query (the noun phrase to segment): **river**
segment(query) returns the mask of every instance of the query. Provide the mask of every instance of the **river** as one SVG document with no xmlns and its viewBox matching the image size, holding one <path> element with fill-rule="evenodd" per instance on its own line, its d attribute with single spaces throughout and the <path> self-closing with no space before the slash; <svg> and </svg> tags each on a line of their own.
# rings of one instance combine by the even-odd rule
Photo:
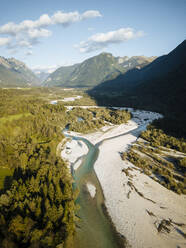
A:
<svg viewBox="0 0 186 248">
<path fill-rule="evenodd" d="M 98 146 L 101 144 L 94 145 L 84 138 L 74 137 L 67 135 L 65 136 L 70 137 L 73 139 L 80 140 L 87 145 L 89 150 L 87 155 L 85 156 L 81 165 L 73 174 L 74 174 L 75 183 L 78 188 L 80 192 L 76 203 L 79 204 L 80 208 L 77 213 L 77 216 L 81 219 L 77 224 L 75 239 L 74 244 L 74 248 L 118 248 L 125 247 L 125 238 L 120 235 L 116 230 L 106 210 L 104 202 L 104 197 L 102 189 L 98 179 L 94 170 L 94 164 L 97 158 L 99 151 Z M 96 187 L 96 194 L 94 198 L 91 197 L 87 189 L 86 185 L 88 182 L 92 184 Z"/>
<path fill-rule="evenodd" d="M 78 188 L 80 192 L 76 203 L 80 206 L 80 208 L 77 213 L 80 220 L 77 224 L 76 233 L 74 243 L 74 248 L 121 248 L 125 247 L 126 242 L 125 238 L 118 233 L 117 232 L 106 210 L 104 202 L 104 197 L 102 189 L 96 174 L 94 170 L 94 164 L 98 156 L 99 152 L 99 147 L 104 141 L 112 139 L 129 134 L 130 133 L 137 137 L 146 128 L 146 124 L 145 124 L 127 132 L 105 139 L 95 145 L 94 145 L 85 138 L 76 137 L 65 134 L 65 136 L 76 140 L 80 140 L 84 142 L 88 147 L 89 151 L 84 157 L 81 166 L 75 171 L 73 171 L 73 175 L 75 180 L 76 187 Z M 92 184 L 96 187 L 96 194 L 94 198 L 91 197 L 86 185 L 88 182 Z"/>
<path fill-rule="evenodd" d="M 138 137 L 141 131 L 145 130 L 146 127 L 149 122 L 146 118 L 146 116 L 141 116 L 139 112 L 132 113 L 138 117 L 134 121 L 139 121 L 139 125 L 135 128 L 131 129 L 128 125 L 128 131 L 124 128 L 122 132 L 121 129 L 114 134 L 110 136 L 105 136 L 101 141 L 94 145 L 89 141 L 85 138 L 67 135 L 67 132 L 64 133 L 66 137 L 70 137 L 74 139 L 83 141 L 88 147 L 89 150 L 86 156 L 83 157 L 83 161 L 80 166 L 73 174 L 75 181 L 76 186 L 80 192 L 76 203 L 79 204 L 80 208 L 76 213 L 80 220 L 77 224 L 76 233 L 74 241 L 74 248 L 122 248 L 127 246 L 125 237 L 124 237 L 117 232 L 107 212 L 104 201 L 104 195 L 100 183 L 94 170 L 94 165 L 99 153 L 99 147 L 104 141 L 131 134 L 136 137 Z M 96 194 L 93 199 L 87 189 L 87 183 L 90 183 L 96 187 Z M 151 114 L 149 118 L 152 118 Z M 143 123 L 140 122 L 142 119 Z M 142 113 L 144 115 L 144 112 L 140 112 Z"/>
</svg>

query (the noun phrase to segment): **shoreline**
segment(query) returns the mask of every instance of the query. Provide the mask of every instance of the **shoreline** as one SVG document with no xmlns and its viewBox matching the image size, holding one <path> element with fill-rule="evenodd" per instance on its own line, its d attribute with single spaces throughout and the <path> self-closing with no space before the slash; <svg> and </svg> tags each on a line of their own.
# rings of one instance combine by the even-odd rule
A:
<svg viewBox="0 0 186 248">
<path fill-rule="evenodd" d="M 70 171 L 76 170 L 78 169 L 82 162 L 83 156 L 84 156 L 88 153 L 88 149 L 89 150 L 87 146 L 83 141 L 79 141 L 73 140 L 70 138 L 68 138 L 62 148 L 61 152 L 61 157 L 67 162 L 69 167 L 72 170 Z"/>
<path fill-rule="evenodd" d="M 140 248 L 147 247 L 163 247 L 182 247 L 185 243 L 185 239 L 179 235 L 179 228 L 175 226 L 171 227 L 171 233 L 169 234 L 158 233 L 154 223 L 158 224 L 163 219 L 167 219 L 171 218 L 174 222 L 182 223 L 186 223 L 186 215 L 182 214 L 186 211 L 186 197 L 177 195 L 173 192 L 168 190 L 147 176 L 139 172 L 132 163 L 123 161 L 120 157 L 120 152 L 126 151 L 130 145 L 136 141 L 141 131 L 145 129 L 148 124 L 154 119 L 161 118 L 161 115 L 147 111 L 137 111 L 132 112 L 133 117 L 128 123 L 115 126 L 108 126 L 96 132 L 84 135 L 73 132 L 66 132 L 68 134 L 82 138 L 85 138 L 95 145 L 99 145 L 99 154 L 94 166 L 95 171 L 103 191 L 105 199 L 105 206 L 112 221 L 116 228 L 117 232 L 124 236 L 132 247 Z M 130 173 L 127 177 L 121 169 L 126 169 L 130 167 Z M 129 184 L 130 180 L 134 186 L 133 190 Z M 143 193 L 144 197 L 140 196 L 137 192 Z M 153 213 L 150 217 L 149 213 Z"/>
<path fill-rule="evenodd" d="M 121 160 L 119 152 L 124 151 L 128 148 L 128 144 L 126 143 L 126 139 L 131 142 L 135 142 L 136 138 L 135 136 L 128 134 L 126 136 L 117 138 L 103 142 L 99 147 L 100 151 L 98 158 L 94 165 L 95 171 L 101 184 L 105 198 L 105 204 L 118 232 L 125 236 L 131 246 L 136 248 L 149 247 L 182 247 L 185 243 L 184 238 L 180 236 L 176 230 L 176 226 L 172 229 L 170 234 L 166 234 L 158 233 L 154 223 L 159 224 L 161 220 L 170 218 L 175 222 L 182 223 L 186 223 L 186 216 L 183 214 L 186 213 L 186 196 L 180 195 L 168 190 L 147 176 L 138 171 L 133 164 Z M 141 197 L 136 191 L 129 186 L 129 181 L 145 198 Z M 128 176 L 121 170 L 131 168 Z M 150 216 L 148 212 L 153 214 L 155 216 Z"/>
<path fill-rule="evenodd" d="M 132 113 L 133 117 L 133 118 L 126 123 L 125 123 L 118 125 L 106 125 L 99 129 L 94 132 L 88 133 L 89 134 L 84 134 L 72 131 L 65 131 L 64 134 L 76 137 L 83 138 L 87 139 L 89 141 L 94 145 L 99 144 L 97 143 L 101 142 L 106 139 L 113 138 L 113 137 L 125 134 L 125 133 L 141 127 L 141 131 L 145 130 L 147 125 L 153 121 L 154 119 L 158 119 L 163 117 L 161 114 L 148 111 L 138 110 L 134 110 L 131 108 L 127 108 L 121 107 L 123 108 L 117 107 L 113 107 L 113 108 L 122 110 L 127 109 Z M 74 107 L 88 108 L 94 106 L 65 106 L 70 109 Z M 102 108 L 104 107 L 99 107 Z"/>
</svg>

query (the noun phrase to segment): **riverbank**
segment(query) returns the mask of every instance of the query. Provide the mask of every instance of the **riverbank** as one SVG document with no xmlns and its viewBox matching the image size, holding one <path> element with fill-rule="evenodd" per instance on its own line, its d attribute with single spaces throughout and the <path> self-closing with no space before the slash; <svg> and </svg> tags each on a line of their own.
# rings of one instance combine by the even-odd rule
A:
<svg viewBox="0 0 186 248">
<path fill-rule="evenodd" d="M 107 126 L 97 132 L 85 135 L 78 134 L 71 131 L 69 135 L 83 137 L 87 139 L 93 144 L 99 145 L 99 155 L 94 165 L 95 171 L 102 187 L 105 199 L 105 203 L 110 216 L 118 232 L 125 236 L 131 246 L 136 248 L 153 247 L 183 247 L 185 240 L 183 236 L 184 227 L 180 228 L 179 225 L 171 224 L 169 228 L 171 232 L 169 234 L 163 233 L 158 233 L 157 228 L 161 221 L 164 219 L 168 220 L 170 218 L 175 223 L 186 223 L 185 217 L 186 207 L 186 200 L 185 196 L 180 196 L 168 190 L 147 176 L 143 174 L 132 164 L 121 160 L 120 153 L 127 150 L 130 145 L 136 141 L 141 131 L 145 129 L 148 123 L 157 118 L 161 117 L 159 114 L 145 111 L 132 111 L 133 117 L 128 123 L 117 126 Z M 127 175 L 121 170 L 131 168 Z"/>
<path fill-rule="evenodd" d="M 186 223 L 186 198 L 168 190 L 147 176 L 141 173 L 131 163 L 122 161 L 120 157 L 120 152 L 127 150 L 129 143 L 135 142 L 137 137 L 131 133 L 126 135 L 108 140 L 104 142 L 100 145 L 99 150 L 100 150 L 98 158 L 94 166 L 97 175 L 102 187 L 104 193 L 106 206 L 111 217 L 118 231 L 125 236 L 131 246 L 136 248 L 151 247 L 155 248 L 156 247 L 183 247 L 186 241 L 180 232 L 185 230 L 175 225 L 169 227 L 171 231 L 169 234 L 163 233 L 158 233 L 157 227 L 163 219 L 171 219 L 177 223 Z M 130 168 L 127 176 L 123 171 L 121 170 Z"/>
<path fill-rule="evenodd" d="M 155 113 L 148 111 L 134 110 L 131 108 L 117 108 L 120 109 L 127 109 L 132 113 L 133 117 L 133 118 L 126 123 L 124 123 L 120 125 L 106 125 L 99 130 L 95 132 L 87 134 L 83 134 L 71 131 L 67 131 L 63 133 L 71 136 L 85 138 L 95 145 L 104 140 L 107 139 L 121 135 L 131 131 L 139 127 L 139 131 L 141 131 L 145 130 L 147 125 L 153 121 L 155 119 L 162 118 L 162 115 L 158 113 Z M 82 108 L 88 108 L 88 106 L 79 106 Z M 69 110 L 74 107 L 75 106 L 69 106 Z"/>
<path fill-rule="evenodd" d="M 80 166 L 82 161 L 82 157 L 88 153 L 88 148 L 86 144 L 83 141 L 73 140 L 69 138 L 67 142 L 65 143 L 61 152 L 61 154 L 62 158 L 68 162 L 70 167 L 71 165 L 75 171 L 79 166 Z"/>
</svg>

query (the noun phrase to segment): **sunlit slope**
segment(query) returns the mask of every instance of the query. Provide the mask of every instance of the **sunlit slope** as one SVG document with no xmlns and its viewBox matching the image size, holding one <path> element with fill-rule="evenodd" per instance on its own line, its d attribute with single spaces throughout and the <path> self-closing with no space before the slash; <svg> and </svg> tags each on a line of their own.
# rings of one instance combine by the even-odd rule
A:
<svg viewBox="0 0 186 248">
<path fill-rule="evenodd" d="M 36 76 L 24 63 L 17 60 L 13 58 L 7 59 L 3 57 L 0 57 L 0 87 L 24 87 L 28 86 L 39 85 L 39 80 Z"/>
<path fill-rule="evenodd" d="M 53 87 L 51 86 L 72 87 L 92 87 L 97 85 L 105 81 L 116 77 L 122 73 L 124 73 L 128 70 L 137 66 L 141 67 L 140 68 L 149 63 L 155 58 L 153 57 L 148 58 L 143 56 L 130 57 L 132 58 L 124 57 L 115 57 L 109 53 L 102 53 L 98 55 L 90 58 L 81 63 L 71 66 L 61 67 L 59 68 L 47 78 L 43 85 Z"/>
</svg>

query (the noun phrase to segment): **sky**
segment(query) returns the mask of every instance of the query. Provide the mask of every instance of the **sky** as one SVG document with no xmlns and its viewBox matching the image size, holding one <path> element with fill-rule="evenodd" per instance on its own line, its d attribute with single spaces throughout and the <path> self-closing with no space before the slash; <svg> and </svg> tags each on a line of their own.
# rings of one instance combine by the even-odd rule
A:
<svg viewBox="0 0 186 248">
<path fill-rule="evenodd" d="M 186 0 L 93 0 L 31 0 L 0 0 L 0 56 L 7 57 L 13 57 L 24 62 L 28 66 L 33 69 L 51 72 L 60 66 L 65 66 L 81 62 L 86 59 L 102 52 L 109 52 L 116 56 L 135 56 L 139 55 L 150 56 L 160 56 L 168 53 L 183 41 L 186 37 Z"/>
</svg>

